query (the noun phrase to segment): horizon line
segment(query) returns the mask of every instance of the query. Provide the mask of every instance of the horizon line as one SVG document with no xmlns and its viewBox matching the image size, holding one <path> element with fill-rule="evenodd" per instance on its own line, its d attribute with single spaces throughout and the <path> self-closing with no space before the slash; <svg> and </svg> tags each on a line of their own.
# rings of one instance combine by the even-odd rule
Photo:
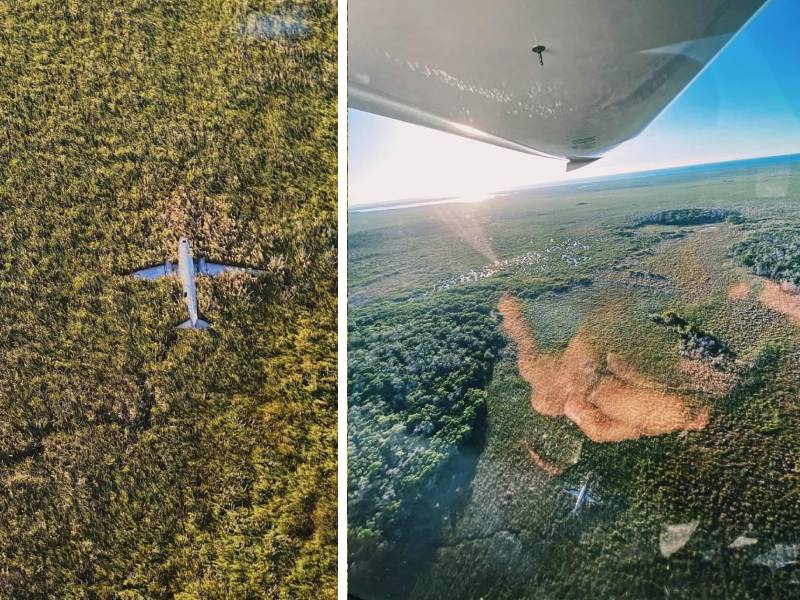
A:
<svg viewBox="0 0 800 600">
<path fill-rule="evenodd" d="M 712 167 L 764 159 L 777 159 L 795 157 L 800 158 L 800 151 L 770 155 L 756 155 L 705 162 L 666 165 L 585 177 L 577 177 L 566 179 L 553 179 L 512 188 L 499 189 L 493 192 L 480 193 L 481 199 L 488 199 L 512 193 L 528 190 L 540 190 L 582 183 L 612 180 L 622 177 L 634 175 L 645 176 L 675 169 Z M 424 206 L 449 203 L 475 203 L 478 199 L 471 199 L 463 195 L 443 196 L 439 195 L 434 197 L 417 197 L 351 204 L 348 198 L 347 207 L 347 212 L 371 212 L 377 210 L 385 210 L 420 207 Z"/>
</svg>

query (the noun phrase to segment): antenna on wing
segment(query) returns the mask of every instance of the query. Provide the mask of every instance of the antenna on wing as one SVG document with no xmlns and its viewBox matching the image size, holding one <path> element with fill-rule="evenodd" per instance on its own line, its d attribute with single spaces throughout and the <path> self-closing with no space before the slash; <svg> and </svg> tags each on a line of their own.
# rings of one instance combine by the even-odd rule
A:
<svg viewBox="0 0 800 600">
<path fill-rule="evenodd" d="M 540 65 L 544 66 L 543 59 L 543 53 L 547 50 L 546 46 L 542 45 L 538 45 L 532 48 L 532 52 L 538 54 L 540 62 Z"/>
</svg>

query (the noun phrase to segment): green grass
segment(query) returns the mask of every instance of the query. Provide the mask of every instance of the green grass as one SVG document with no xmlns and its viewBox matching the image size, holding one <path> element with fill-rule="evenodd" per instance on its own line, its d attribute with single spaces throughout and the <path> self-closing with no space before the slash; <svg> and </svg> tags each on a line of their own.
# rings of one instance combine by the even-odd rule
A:
<svg viewBox="0 0 800 600">
<path fill-rule="evenodd" d="M 244 2 L 223 0 L 66 2 L 25 0 L 0 5 L 0 113 L 3 125 L 0 141 L 0 495 L 0 555 L 3 559 L 0 597 L 123 598 L 335 597 L 336 574 L 336 281 L 336 13 L 331 3 Z M 267 269 L 267 277 L 199 281 L 200 311 L 214 328 L 206 335 L 174 330 L 186 316 L 176 281 L 142 282 L 128 276 L 133 269 L 172 259 L 178 236 L 189 235 L 196 255 Z M 310 33 L 295 39 L 268 40 L 240 35 L 242 21 L 255 11 L 304 13 Z"/>
</svg>

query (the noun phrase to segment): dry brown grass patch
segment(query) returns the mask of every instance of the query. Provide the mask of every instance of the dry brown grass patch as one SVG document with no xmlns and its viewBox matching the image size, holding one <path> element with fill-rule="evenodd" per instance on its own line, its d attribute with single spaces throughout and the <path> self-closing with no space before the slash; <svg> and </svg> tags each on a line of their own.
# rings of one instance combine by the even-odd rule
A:
<svg viewBox="0 0 800 600">
<path fill-rule="evenodd" d="M 765 280 L 759 297 L 759 301 L 769 308 L 775 311 L 785 315 L 794 323 L 800 324 L 800 294 L 789 292 L 782 289 L 780 285 L 774 282 Z"/>
<path fill-rule="evenodd" d="M 729 288 L 727 296 L 731 300 L 740 300 L 745 299 L 749 295 L 750 291 L 750 286 L 748 282 L 743 281 L 733 285 Z"/>
<path fill-rule="evenodd" d="M 571 341 L 562 355 L 542 352 L 537 346 L 524 318 L 520 301 L 507 293 L 501 298 L 498 307 L 502 315 L 505 330 L 516 342 L 518 350 L 518 366 L 520 374 L 531 386 L 531 404 L 536 411 L 547 416 L 565 415 L 577 425 L 589 439 L 598 442 L 611 442 L 634 439 L 677 431 L 702 429 L 708 422 L 708 408 L 692 415 L 682 395 L 668 391 L 667 387 L 642 375 L 616 355 L 609 354 L 602 365 L 596 351 L 580 331 Z"/>
</svg>

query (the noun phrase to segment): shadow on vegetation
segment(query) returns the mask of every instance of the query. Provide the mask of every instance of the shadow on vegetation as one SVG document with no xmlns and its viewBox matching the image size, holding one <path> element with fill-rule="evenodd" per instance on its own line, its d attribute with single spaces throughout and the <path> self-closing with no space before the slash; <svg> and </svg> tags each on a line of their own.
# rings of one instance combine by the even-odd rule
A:
<svg viewBox="0 0 800 600">
<path fill-rule="evenodd" d="M 480 457 L 485 447 L 487 418 L 485 404 L 481 410 L 467 442 L 440 469 L 439 475 L 429 482 L 417 496 L 416 506 L 411 510 L 413 518 L 393 532 L 387 541 L 375 555 L 363 557 L 364 561 L 351 561 L 349 568 L 348 589 L 363 600 L 400 600 L 408 597 L 417 581 L 433 564 L 436 551 L 443 539 L 445 528 L 460 519 L 472 495 L 472 484 Z"/>
</svg>

